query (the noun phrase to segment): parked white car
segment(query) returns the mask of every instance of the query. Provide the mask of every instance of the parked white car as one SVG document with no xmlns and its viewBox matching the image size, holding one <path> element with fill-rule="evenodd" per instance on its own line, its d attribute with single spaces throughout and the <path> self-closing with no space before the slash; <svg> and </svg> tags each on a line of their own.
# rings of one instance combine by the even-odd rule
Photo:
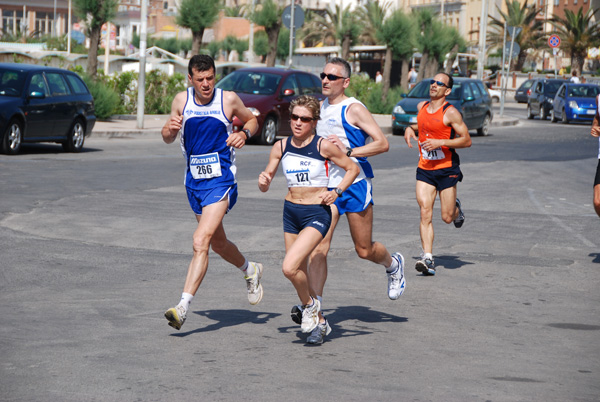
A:
<svg viewBox="0 0 600 402">
<path fill-rule="evenodd" d="M 500 102 L 501 96 L 501 92 L 500 90 L 492 89 L 488 89 L 488 91 L 493 102 Z"/>
</svg>

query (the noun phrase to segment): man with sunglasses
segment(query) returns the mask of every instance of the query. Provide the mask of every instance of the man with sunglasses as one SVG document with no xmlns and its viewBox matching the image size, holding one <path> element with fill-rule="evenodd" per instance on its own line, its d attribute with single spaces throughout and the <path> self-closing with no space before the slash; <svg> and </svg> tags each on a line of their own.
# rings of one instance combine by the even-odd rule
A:
<svg viewBox="0 0 600 402">
<path fill-rule="evenodd" d="M 446 97 L 452 93 L 453 79 L 449 74 L 439 73 L 430 82 L 430 101 L 423 101 L 418 104 L 417 127 L 410 125 L 405 131 L 405 140 L 409 148 L 412 148 L 411 139 L 417 140 L 420 154 L 416 177 L 416 197 L 420 210 L 420 233 L 423 253 L 417 262 L 415 268 L 424 275 L 435 275 L 435 265 L 432 253 L 434 234 L 432 219 L 434 202 L 438 193 L 440 198 L 442 220 L 448 224 L 452 222 L 456 228 L 461 228 L 466 218 L 462 211 L 460 202 L 457 197 L 457 184 L 463 177 L 459 165 L 460 161 L 455 149 L 471 147 L 471 139 L 466 126 L 459 111 L 446 101 Z M 416 135 L 417 130 L 419 134 L 419 140 Z"/>
<path fill-rule="evenodd" d="M 405 289 L 404 266 L 404 257 L 399 253 L 390 254 L 384 245 L 372 240 L 373 209 L 372 186 L 373 170 L 366 158 L 388 151 L 389 147 L 388 141 L 370 113 L 362 103 L 346 95 L 345 90 L 350 84 L 351 69 L 346 60 L 337 57 L 329 59 L 321 75 L 322 83 L 322 93 L 327 97 L 321 104 L 321 117 L 317 125 L 317 134 L 329 140 L 345 152 L 360 167 L 360 173 L 351 186 L 343 192 L 338 191 L 338 198 L 332 206 L 332 217 L 330 229 L 325 237 L 311 255 L 309 270 L 309 283 L 321 303 L 324 287 L 327 277 L 327 257 L 331 244 L 333 233 L 341 215 L 346 214 L 355 249 L 359 257 L 381 265 L 386 269 L 388 281 L 388 297 L 393 300 L 398 299 Z M 328 187 L 334 189 L 338 187 L 345 173 L 343 169 L 331 163 Z M 298 323 L 301 309 L 298 305 L 292 309 L 292 319 Z"/>
</svg>

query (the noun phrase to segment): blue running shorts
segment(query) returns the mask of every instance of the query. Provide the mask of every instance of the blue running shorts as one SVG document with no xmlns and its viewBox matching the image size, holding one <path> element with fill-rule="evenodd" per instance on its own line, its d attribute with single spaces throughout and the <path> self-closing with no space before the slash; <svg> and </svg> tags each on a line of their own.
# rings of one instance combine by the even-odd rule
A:
<svg viewBox="0 0 600 402">
<path fill-rule="evenodd" d="M 189 204 L 196 215 L 201 215 L 203 207 L 219 202 L 227 197 L 228 201 L 228 207 L 227 212 L 231 210 L 236 203 L 238 194 L 237 188 L 237 184 L 230 186 L 221 186 L 206 190 L 194 190 L 186 187 Z"/>
<path fill-rule="evenodd" d="M 447 188 L 454 187 L 457 183 L 463 179 L 463 175 L 458 165 L 454 167 L 434 170 L 428 170 L 417 168 L 416 175 L 416 179 L 434 186 L 439 192 Z"/>
<path fill-rule="evenodd" d="M 594 187 L 600 184 L 600 158 L 598 161 L 594 183 Z"/>
<path fill-rule="evenodd" d="M 312 227 L 318 230 L 324 238 L 327 233 L 331 224 L 331 208 L 327 205 L 317 204 L 305 205 L 293 203 L 287 200 L 285 200 L 283 212 L 283 229 L 285 233 L 299 234 L 305 227 Z"/>
<path fill-rule="evenodd" d="M 335 204 L 338 209 L 340 216 L 347 212 L 356 213 L 366 210 L 369 205 L 374 203 L 372 197 L 372 183 L 370 178 L 367 178 L 352 184 L 335 202 Z"/>
</svg>

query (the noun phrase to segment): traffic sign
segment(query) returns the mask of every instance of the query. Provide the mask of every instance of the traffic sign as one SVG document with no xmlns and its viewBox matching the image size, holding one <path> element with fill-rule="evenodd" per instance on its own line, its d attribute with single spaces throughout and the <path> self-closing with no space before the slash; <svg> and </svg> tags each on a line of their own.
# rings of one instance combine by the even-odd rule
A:
<svg viewBox="0 0 600 402">
<path fill-rule="evenodd" d="M 514 42 L 512 45 L 512 52 L 511 57 L 513 58 L 517 58 L 520 52 L 520 47 L 518 43 Z M 506 43 L 504 50 L 504 54 L 508 55 L 509 53 L 510 55 L 511 47 L 511 43 L 509 42 L 510 43 Z"/>
<path fill-rule="evenodd" d="M 305 17 L 304 12 L 301 6 L 295 4 L 294 11 L 294 29 L 298 29 L 302 27 Z M 284 25 L 289 29 L 291 29 L 291 6 L 286 6 L 282 14 L 282 21 Z"/>
<path fill-rule="evenodd" d="M 548 40 L 548 43 L 550 47 L 555 48 L 559 47 L 561 40 L 559 36 L 557 35 L 551 35 Z"/>
</svg>

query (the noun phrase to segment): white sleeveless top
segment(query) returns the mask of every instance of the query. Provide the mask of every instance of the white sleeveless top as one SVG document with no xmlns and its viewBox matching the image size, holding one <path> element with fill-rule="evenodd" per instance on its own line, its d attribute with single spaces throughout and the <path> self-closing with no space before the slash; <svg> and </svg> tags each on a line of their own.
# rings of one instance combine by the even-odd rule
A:
<svg viewBox="0 0 600 402">
<path fill-rule="evenodd" d="M 315 135 L 312 141 L 304 147 L 298 148 L 293 145 L 291 137 L 284 140 L 286 143 L 281 160 L 282 169 L 287 181 L 288 187 L 328 187 L 329 179 L 328 175 L 329 171 L 329 161 L 322 156 L 319 151 L 319 143 L 320 137 Z"/>
<path fill-rule="evenodd" d="M 330 134 L 334 134 L 338 136 L 345 146 L 353 148 L 365 145 L 371 138 L 368 134 L 358 127 L 351 124 L 347 121 L 346 116 L 347 107 L 354 103 L 363 104 L 355 98 L 349 98 L 337 104 L 333 105 L 329 104 L 327 99 L 322 103 L 320 113 L 321 117 L 317 125 L 317 134 L 326 139 Z M 366 178 L 370 178 L 374 177 L 372 168 L 366 157 L 350 158 L 359 165 L 360 173 L 354 181 L 354 183 L 358 182 Z M 329 188 L 337 187 L 341 182 L 345 174 L 345 170 L 337 166 L 331 161 L 329 184 Z"/>
</svg>

